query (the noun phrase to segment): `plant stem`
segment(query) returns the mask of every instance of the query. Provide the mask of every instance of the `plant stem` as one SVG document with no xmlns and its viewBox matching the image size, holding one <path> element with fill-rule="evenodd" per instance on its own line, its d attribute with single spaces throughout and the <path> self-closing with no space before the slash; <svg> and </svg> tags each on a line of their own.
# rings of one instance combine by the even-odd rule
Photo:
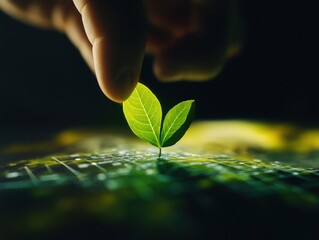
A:
<svg viewBox="0 0 319 240">
<path fill-rule="evenodd" d="M 161 148 L 159 148 L 159 154 L 158 158 L 162 157 L 161 156 Z"/>
</svg>

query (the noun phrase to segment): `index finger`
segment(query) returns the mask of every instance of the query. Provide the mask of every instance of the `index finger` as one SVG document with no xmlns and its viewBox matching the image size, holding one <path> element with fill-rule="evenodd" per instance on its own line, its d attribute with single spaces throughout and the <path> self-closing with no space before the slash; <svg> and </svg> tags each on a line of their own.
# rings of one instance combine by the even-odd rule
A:
<svg viewBox="0 0 319 240">
<path fill-rule="evenodd" d="M 95 72 L 100 86 L 105 95 L 115 102 L 120 102 L 126 99 L 131 93 L 135 87 L 139 77 L 144 55 L 146 38 L 146 30 L 144 12 L 142 0 L 73 0 L 76 7 L 81 14 L 84 27 L 87 36 L 93 47 L 93 55 Z"/>
</svg>

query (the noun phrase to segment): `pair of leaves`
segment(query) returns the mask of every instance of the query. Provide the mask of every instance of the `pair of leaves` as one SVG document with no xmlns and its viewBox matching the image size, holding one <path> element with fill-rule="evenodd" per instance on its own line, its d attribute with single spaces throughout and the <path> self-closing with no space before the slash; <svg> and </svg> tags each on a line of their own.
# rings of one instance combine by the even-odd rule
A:
<svg viewBox="0 0 319 240">
<path fill-rule="evenodd" d="M 165 117 L 162 125 L 162 110 L 160 102 L 156 97 L 145 85 L 138 83 L 137 86 L 129 98 L 123 102 L 123 110 L 127 121 L 132 131 L 140 138 L 159 148 L 171 146 L 180 140 L 190 126 L 194 112 L 195 101 L 193 100 L 184 101 L 178 104 L 169 111 Z"/>
</svg>

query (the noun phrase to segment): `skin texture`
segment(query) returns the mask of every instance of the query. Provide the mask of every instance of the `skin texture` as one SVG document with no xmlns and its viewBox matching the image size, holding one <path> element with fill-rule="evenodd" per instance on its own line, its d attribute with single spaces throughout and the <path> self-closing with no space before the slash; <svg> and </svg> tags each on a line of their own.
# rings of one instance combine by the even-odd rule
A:
<svg viewBox="0 0 319 240">
<path fill-rule="evenodd" d="M 166 81 L 188 80 L 199 81 L 212 79 L 219 73 L 226 59 L 234 56 L 239 52 L 242 40 L 237 0 L 99 0 L 0 0 L 0 8 L 8 14 L 18 19 L 36 26 L 46 28 L 52 28 L 65 33 L 71 41 L 78 49 L 89 66 L 96 75 L 99 85 L 106 96 L 116 102 L 121 102 L 130 96 L 139 78 L 145 52 L 149 53 L 154 55 L 153 71 L 159 80 Z"/>
</svg>

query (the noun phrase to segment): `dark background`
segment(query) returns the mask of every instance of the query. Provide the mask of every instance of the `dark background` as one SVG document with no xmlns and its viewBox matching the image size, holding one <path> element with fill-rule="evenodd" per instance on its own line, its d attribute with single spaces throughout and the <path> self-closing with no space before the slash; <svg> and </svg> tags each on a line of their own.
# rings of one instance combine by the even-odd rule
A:
<svg viewBox="0 0 319 240">
<path fill-rule="evenodd" d="M 179 101 L 189 99 L 197 99 L 196 119 L 244 119 L 294 122 L 304 124 L 319 124 L 318 90 L 317 86 L 318 78 L 317 41 L 315 37 L 318 31 L 317 18 L 314 8 L 305 2 L 281 1 L 262 3 L 258 1 L 243 1 L 243 13 L 246 31 L 246 40 L 242 54 L 226 64 L 223 72 L 217 79 L 203 83 L 189 83 L 183 82 L 171 84 L 160 83 L 155 79 L 151 70 L 152 57 L 146 57 L 141 78 L 153 91 L 163 103 L 165 108 L 171 107 Z M 123 124 L 125 120 L 122 114 L 121 106 L 106 99 L 100 90 L 94 77 L 76 50 L 64 35 L 51 31 L 37 29 L 16 21 L 0 12 L 0 126 L 56 126 L 71 127 L 85 125 Z"/>
</svg>

